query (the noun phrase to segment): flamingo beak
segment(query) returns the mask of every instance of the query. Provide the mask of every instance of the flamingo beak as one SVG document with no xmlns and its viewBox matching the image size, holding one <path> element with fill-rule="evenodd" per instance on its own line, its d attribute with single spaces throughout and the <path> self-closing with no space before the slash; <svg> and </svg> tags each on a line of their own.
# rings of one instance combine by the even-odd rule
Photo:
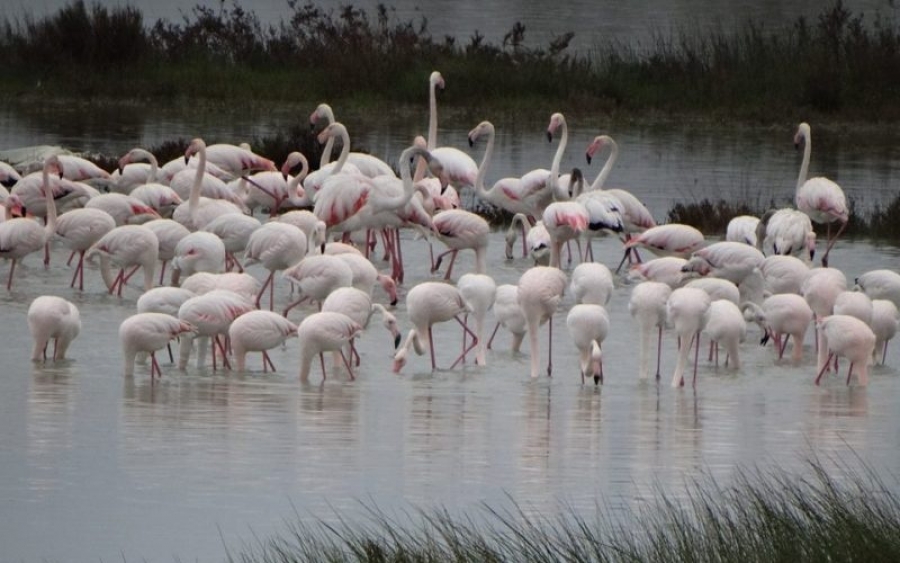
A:
<svg viewBox="0 0 900 563">
<path fill-rule="evenodd" d="M 598 374 L 594 374 L 593 378 L 594 380 L 595 385 L 598 385 L 602 383 L 603 381 L 602 375 Z"/>
<path fill-rule="evenodd" d="M 470 148 L 473 148 L 475 143 L 474 139 L 470 136 L 468 138 L 468 143 Z"/>
<path fill-rule="evenodd" d="M 592 156 L 589 152 L 587 153 L 586 154 L 586 161 L 588 165 L 590 165 L 592 161 Z"/>
<path fill-rule="evenodd" d="M 394 346 L 395 350 L 399 347 L 401 340 L 401 336 L 398 332 L 394 337 Z"/>
<path fill-rule="evenodd" d="M 548 142 L 552 142 L 553 138 L 553 136 L 552 132 L 548 130 L 546 134 L 548 141 Z"/>
</svg>

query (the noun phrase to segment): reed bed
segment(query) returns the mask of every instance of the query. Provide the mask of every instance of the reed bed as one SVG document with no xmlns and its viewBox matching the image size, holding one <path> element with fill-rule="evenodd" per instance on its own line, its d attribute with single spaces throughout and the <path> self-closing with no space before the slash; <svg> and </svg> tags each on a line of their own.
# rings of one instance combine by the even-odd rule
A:
<svg viewBox="0 0 900 563">
<path fill-rule="evenodd" d="M 255 14 L 234 2 L 220 10 L 197 5 L 178 22 L 147 22 L 138 8 L 130 6 L 110 8 L 77 0 L 44 18 L 4 19 L 0 24 L 0 56 L 8 73 L 0 91 L 7 99 L 73 97 L 83 100 L 114 99 L 197 100 L 215 103 L 307 103 L 327 99 L 364 108 L 375 104 L 420 102 L 422 77 L 435 68 L 465 88 L 450 88 L 442 96 L 444 106 L 470 106 L 472 99 L 493 110 L 546 110 L 559 107 L 643 118 L 683 113 L 764 121 L 832 116 L 875 122 L 900 119 L 894 78 L 900 74 L 900 27 L 892 15 L 865 16 L 849 12 L 840 1 L 827 5 L 815 19 L 800 18 L 775 29 L 751 20 L 734 28 L 701 27 L 656 33 L 649 45 L 610 41 L 597 44 L 588 54 L 569 51 L 572 33 L 562 33 L 540 48 L 524 48 L 525 27 L 513 20 L 502 44 L 491 44 L 475 31 L 470 37 L 434 36 L 425 18 L 401 22 L 387 5 L 380 5 L 372 15 L 349 4 L 332 10 L 291 0 L 279 25 L 262 25 Z"/>
<path fill-rule="evenodd" d="M 393 514 L 368 506 L 361 521 L 338 516 L 330 522 L 315 520 L 309 523 L 296 514 L 284 533 L 268 538 L 259 538 L 227 553 L 229 563 L 286 562 L 560 562 L 751 562 L 900 561 L 900 496 L 870 467 L 851 469 L 845 464 L 839 464 L 844 476 L 837 481 L 820 461 L 812 461 L 802 476 L 780 469 L 738 470 L 732 484 L 725 486 L 706 474 L 688 484 L 682 496 L 655 489 L 647 507 L 616 515 L 601 502 L 589 517 L 572 510 L 553 516 L 531 515 L 511 501 L 509 509 L 484 506 L 472 514 L 453 514 L 446 509 L 416 510 Z"/>
</svg>

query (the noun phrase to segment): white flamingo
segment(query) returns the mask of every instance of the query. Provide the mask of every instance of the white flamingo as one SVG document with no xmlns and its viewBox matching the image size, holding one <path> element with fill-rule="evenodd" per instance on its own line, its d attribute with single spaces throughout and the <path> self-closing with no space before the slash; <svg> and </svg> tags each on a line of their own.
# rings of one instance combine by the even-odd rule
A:
<svg viewBox="0 0 900 563">
<path fill-rule="evenodd" d="M 245 266 L 258 262 L 266 269 L 269 270 L 269 274 L 262 286 L 255 302 L 258 308 L 261 298 L 268 286 L 270 292 L 269 307 L 271 311 L 274 306 L 274 275 L 276 271 L 283 270 L 301 261 L 307 253 L 308 244 L 306 235 L 301 229 L 289 223 L 275 222 L 269 222 L 264 224 L 252 233 L 248 242 L 245 252 Z"/>
<path fill-rule="evenodd" d="M 577 304 L 585 303 L 601 305 L 607 305 L 614 289 L 614 284 L 612 274 L 608 267 L 603 264 L 592 262 L 584 262 L 574 268 L 571 275 L 570 290 Z"/>
<path fill-rule="evenodd" d="M 708 318 L 711 301 L 708 294 L 701 289 L 681 287 L 672 291 L 667 302 L 667 321 L 673 326 L 679 340 L 677 365 L 673 375 L 672 387 L 684 386 L 684 374 L 691 346 L 695 344 L 695 355 L 693 377 L 693 385 L 696 386 L 696 377 L 700 334 L 706 325 Z"/>
<path fill-rule="evenodd" d="M 662 346 L 662 332 L 667 320 L 667 311 L 666 306 L 672 289 L 668 284 L 652 281 L 645 281 L 633 287 L 628 306 L 630 315 L 637 320 L 640 329 L 639 368 L 638 374 L 640 379 L 647 379 L 649 372 L 650 345 L 653 328 L 657 327 L 658 337 L 656 376 L 657 382 L 660 378 L 660 365 Z"/>
<path fill-rule="evenodd" d="M 779 361 L 782 358 L 789 339 L 793 338 L 793 344 L 791 362 L 796 365 L 802 361 L 805 335 L 814 317 L 814 312 L 802 296 L 791 293 L 773 295 L 765 299 L 761 306 L 754 303 L 747 302 L 742 305 L 745 320 L 758 324 L 764 333 L 761 344 L 765 345 L 769 339 L 773 339 Z"/>
<path fill-rule="evenodd" d="M 116 227 L 115 221 L 107 212 L 100 209 L 91 209 L 86 208 L 69 210 L 58 217 L 56 227 L 56 235 L 63 239 L 65 245 L 80 256 L 69 287 L 74 287 L 77 278 L 79 285 L 79 290 L 83 291 L 84 256 L 87 250 L 103 236 Z"/>
<path fill-rule="evenodd" d="M 703 331 L 715 345 L 715 362 L 718 367 L 718 349 L 720 344 L 725 347 L 727 353 L 725 363 L 726 367 L 730 364 L 733 369 L 740 369 L 740 361 L 739 346 L 746 338 L 746 322 L 741 311 L 733 301 L 726 299 L 720 299 L 711 301 L 709 308 L 708 318 Z"/>
<path fill-rule="evenodd" d="M 158 239 L 153 231 L 141 225 L 123 225 L 114 228 L 94 243 L 86 253 L 86 257 L 90 258 L 96 254 L 100 256 L 100 266 L 102 278 L 110 294 L 115 293 L 121 297 L 124 285 L 135 271 L 140 267 L 143 271 L 144 278 L 143 291 L 148 290 L 153 287 L 155 269 L 159 251 Z M 110 268 L 110 261 L 120 268 L 118 275 L 113 278 Z M 133 267 L 132 272 L 125 274 L 125 268 Z"/>
<path fill-rule="evenodd" d="M 603 372 L 601 351 L 602 343 L 608 334 L 610 326 L 609 316 L 605 308 L 601 305 L 584 303 L 573 306 L 567 315 L 566 322 L 571 339 L 579 351 L 580 368 L 582 384 L 584 384 L 586 375 L 592 377 L 596 385 L 603 382 Z"/>
<path fill-rule="evenodd" d="M 78 336 L 82 325 L 78 308 L 72 303 L 60 297 L 47 295 L 35 298 L 31 303 L 27 313 L 27 323 L 34 343 L 31 360 L 36 361 L 47 361 L 47 347 L 50 340 L 54 340 L 53 361 L 64 360 L 70 343 Z"/>
<path fill-rule="evenodd" d="M 487 312 L 494 304 L 496 296 L 497 284 L 490 276 L 483 274 L 467 273 L 460 277 L 456 285 L 466 305 L 467 310 L 470 311 L 475 320 L 475 327 L 476 343 L 475 347 L 476 357 L 476 365 L 486 366 L 486 348 L 485 319 Z M 465 348 L 467 332 L 463 331 L 463 347 Z"/>
<path fill-rule="evenodd" d="M 823 335 L 822 342 L 827 351 L 827 357 L 823 365 L 819 369 L 815 382 L 818 386 L 822 377 L 834 357 L 846 357 L 850 363 L 847 374 L 847 384 L 849 385 L 855 366 L 857 370 L 858 383 L 862 386 L 866 386 L 868 382 L 868 365 L 875 350 L 876 336 L 867 324 L 855 317 L 847 315 L 834 314 L 818 322 L 819 333 Z"/>
<path fill-rule="evenodd" d="M 243 372 L 246 368 L 246 353 L 251 352 L 262 352 L 263 370 L 265 372 L 270 366 L 273 371 L 277 371 L 267 351 L 282 344 L 290 337 L 296 335 L 298 326 L 281 315 L 272 311 L 254 310 L 242 314 L 233 321 L 228 329 L 228 333 L 234 356 L 236 370 Z"/>
<path fill-rule="evenodd" d="M 332 312 L 316 312 L 306 317 L 300 324 L 297 332 L 300 350 L 300 380 L 304 382 L 308 381 L 311 364 L 314 357 L 319 354 L 322 369 L 323 381 L 327 378 L 322 353 L 328 351 L 339 351 L 362 330 L 362 326 L 342 313 Z M 341 354 L 344 364 L 347 369 L 351 379 L 355 379 L 349 360 Z"/>
<path fill-rule="evenodd" d="M 530 347 L 531 365 L 531 378 L 537 378 L 540 364 L 539 329 L 541 324 L 548 322 L 548 357 L 547 376 L 552 375 L 552 317 L 556 311 L 562 299 L 567 283 L 566 274 L 557 268 L 548 266 L 534 266 L 523 273 L 518 282 L 518 303 L 527 321 Z"/>
<path fill-rule="evenodd" d="M 873 362 L 877 361 L 877 355 L 881 351 L 881 363 L 885 365 L 888 342 L 896 335 L 900 321 L 900 312 L 892 301 L 884 299 L 872 299 L 872 306 L 873 312 L 870 326 L 876 336 L 876 343 L 873 353 Z"/>
<path fill-rule="evenodd" d="M 443 185 L 452 184 L 459 192 L 464 187 L 474 187 L 478 172 L 478 166 L 470 156 L 457 148 L 437 145 L 437 113 L 436 88 L 444 89 L 445 82 L 441 74 L 437 71 L 433 71 L 429 77 L 429 120 L 427 148 L 436 159 L 442 163 L 443 168 L 441 172 Z"/>
<path fill-rule="evenodd" d="M 189 323 L 164 313 L 145 312 L 133 315 L 124 320 L 119 327 L 119 337 L 124 359 L 124 376 L 133 377 L 135 361 L 139 353 L 148 353 L 151 358 L 151 379 L 155 376 L 161 377 L 161 371 L 154 353 L 165 346 L 173 339 L 183 334 L 193 333 L 196 329 Z"/>
</svg>

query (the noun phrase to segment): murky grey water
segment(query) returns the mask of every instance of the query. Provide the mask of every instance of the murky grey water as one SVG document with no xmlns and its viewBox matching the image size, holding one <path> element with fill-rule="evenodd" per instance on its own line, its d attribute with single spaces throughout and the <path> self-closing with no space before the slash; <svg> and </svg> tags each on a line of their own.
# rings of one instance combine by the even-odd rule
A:
<svg viewBox="0 0 900 563">
<path fill-rule="evenodd" d="M 702 361 L 697 388 L 672 389 L 667 384 L 674 366 L 675 344 L 670 334 L 664 343 L 662 385 L 637 381 L 637 329 L 626 311 L 630 286 L 618 286 L 608 307 L 614 329 L 604 344 L 606 385 L 580 385 L 576 352 L 566 337 L 565 314 L 572 302 L 569 296 L 554 319 L 554 378 L 529 379 L 528 356 L 508 353 L 509 334 L 500 335 L 484 369 L 470 363 L 461 369 L 431 373 L 428 357 L 413 357 L 400 376 L 392 374 L 388 337 L 373 325 L 361 340 L 362 367 L 355 382 L 336 370 L 323 382 L 316 368 L 308 385 L 299 384 L 296 342 L 273 352 L 277 374 L 262 374 L 258 355 L 248 360 L 252 373 L 212 372 L 191 367 L 183 374 L 164 361 L 162 380 L 152 385 L 146 365 L 132 378 L 122 378 L 117 325 L 134 311 L 138 290 L 129 286 L 123 299 L 106 296 L 97 270 L 88 271 L 84 294 L 67 289 L 66 252 L 56 248 L 49 271 L 31 256 L 11 292 L 0 295 L 3 374 L 0 384 L 0 490 L 5 524 L 0 529 L 3 558 L 10 561 L 223 560 L 226 546 L 278 532 L 296 509 L 302 518 L 363 517 L 362 502 L 389 510 L 440 505 L 455 511 L 476 511 L 482 502 L 500 506 L 514 499 L 530 512 L 553 514 L 565 506 L 589 512 L 600 498 L 616 509 L 645 503 L 656 483 L 677 495 L 686 481 L 703 470 L 726 482 L 738 466 L 781 467 L 800 472 L 813 454 L 826 459 L 859 456 L 878 470 L 895 470 L 900 460 L 895 414 L 900 395 L 897 347 L 888 352 L 888 366 L 875 368 L 868 388 L 847 387 L 836 376 L 815 387 L 810 335 L 804 365 L 775 364 L 772 348 L 760 348 L 755 327 L 742 348 L 745 365 L 737 374 Z M 71 298 L 80 307 L 84 329 L 71 348 L 71 361 L 62 365 L 32 365 L 25 316 L 30 300 L 47 292 Z M 869 269 L 896 265 L 898 249 L 844 241 L 832 252 L 832 261 L 851 277 Z M 499 283 L 516 281 L 529 264 L 523 259 L 505 261 L 501 233 L 494 233 L 489 250 L 490 272 Z M 408 240 L 404 252 L 410 266 L 405 289 L 428 277 L 426 243 Z M 460 348 L 459 327 L 449 323 L 437 326 L 438 366 L 448 366 Z M 595 243 L 598 259 L 610 265 L 619 257 L 619 242 L 607 239 Z M 472 267 L 472 256 L 459 256 L 456 275 Z M 404 330 L 409 328 L 402 299 L 397 313 Z M 279 283 L 277 298 L 286 303 L 289 288 Z"/>
</svg>

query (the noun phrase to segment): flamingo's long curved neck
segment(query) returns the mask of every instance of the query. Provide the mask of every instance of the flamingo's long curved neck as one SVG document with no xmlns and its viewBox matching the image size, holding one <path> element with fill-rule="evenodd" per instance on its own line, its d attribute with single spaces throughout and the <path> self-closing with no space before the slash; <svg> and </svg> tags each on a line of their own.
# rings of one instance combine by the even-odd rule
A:
<svg viewBox="0 0 900 563">
<path fill-rule="evenodd" d="M 429 103 L 429 120 L 427 146 L 428 149 L 432 150 L 436 147 L 437 141 L 437 118 L 436 95 L 436 84 L 435 80 L 430 80 Z"/>
<path fill-rule="evenodd" d="M 348 131 L 342 124 L 337 130 L 342 142 L 342 147 L 341 152 L 333 170 L 332 171 L 332 175 L 341 172 L 342 168 L 349 157 L 350 145 L 350 140 Z M 329 141 L 333 140 L 334 136 L 329 136 Z"/>
<path fill-rule="evenodd" d="M 561 136 L 559 144 L 552 163 L 549 181 L 551 189 L 555 198 L 564 199 L 568 199 L 568 194 L 560 193 L 559 181 L 558 180 L 560 167 L 562 158 L 567 145 L 568 132 L 567 128 L 567 124 L 564 118 L 561 118 L 559 126 L 561 129 Z"/>
<path fill-rule="evenodd" d="M 811 134 L 805 132 L 803 137 L 804 145 L 804 154 L 798 177 L 796 188 L 798 189 L 806 182 L 811 153 Z"/>
<path fill-rule="evenodd" d="M 614 140 L 610 139 L 606 142 L 610 145 L 610 154 L 603 167 L 594 181 L 588 190 L 598 190 L 602 189 L 617 159 L 619 150 L 617 144 Z"/>
<path fill-rule="evenodd" d="M 147 178 L 146 183 L 152 183 L 157 182 L 158 174 L 158 162 L 155 156 L 149 151 L 142 149 L 137 150 L 137 155 L 140 156 L 148 161 L 150 166 L 150 171 Z"/>
<path fill-rule="evenodd" d="M 477 195 L 483 198 L 487 197 L 484 181 L 487 169 L 491 160 L 494 147 L 495 137 L 495 129 L 492 127 L 488 127 L 488 138 L 487 143 L 483 157 L 478 169 L 475 183 L 475 187 Z"/>
<path fill-rule="evenodd" d="M 198 163 L 195 174 L 194 181 L 192 185 L 188 205 L 189 214 L 196 227 L 195 217 L 199 204 L 203 179 L 205 174 L 206 162 L 206 149 L 205 144 L 198 143 L 197 153 L 198 157 Z"/>
<path fill-rule="evenodd" d="M 407 204 L 412 197 L 415 191 L 415 187 L 411 175 L 409 163 L 410 159 L 419 156 L 427 160 L 431 156 L 426 150 L 416 146 L 412 146 L 404 150 L 400 158 L 400 173 L 403 186 L 403 190 L 401 194 L 393 196 L 388 195 L 383 197 L 378 202 L 372 201 L 376 211 L 389 210 L 397 209 Z"/>
<path fill-rule="evenodd" d="M 329 137 L 324 148 L 323 149 L 320 160 L 320 168 L 323 167 L 329 163 L 334 144 L 334 137 Z M 326 127 L 332 124 L 335 120 L 333 112 L 329 106 L 325 104 L 321 104 L 317 109 L 317 113 L 326 120 Z M 319 109 L 324 110 L 319 114 Z"/>
</svg>

